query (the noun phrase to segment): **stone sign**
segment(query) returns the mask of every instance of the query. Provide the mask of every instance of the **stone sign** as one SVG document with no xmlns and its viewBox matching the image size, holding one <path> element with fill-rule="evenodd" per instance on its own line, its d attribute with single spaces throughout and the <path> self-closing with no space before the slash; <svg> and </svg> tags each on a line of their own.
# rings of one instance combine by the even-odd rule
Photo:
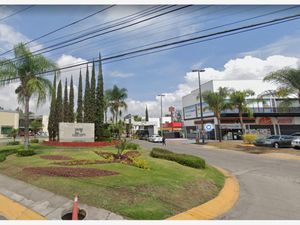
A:
<svg viewBox="0 0 300 225">
<path fill-rule="evenodd" d="M 68 123 L 63 122 L 59 123 L 59 130 L 60 142 L 94 142 L 94 132 L 95 128 L 94 127 L 94 123 Z"/>
</svg>

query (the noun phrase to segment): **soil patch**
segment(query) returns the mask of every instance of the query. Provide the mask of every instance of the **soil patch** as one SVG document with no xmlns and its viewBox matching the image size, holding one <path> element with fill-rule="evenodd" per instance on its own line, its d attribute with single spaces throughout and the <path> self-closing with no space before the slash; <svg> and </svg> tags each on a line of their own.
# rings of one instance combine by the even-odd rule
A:
<svg viewBox="0 0 300 225">
<path fill-rule="evenodd" d="M 59 155 L 44 155 L 40 156 L 40 158 L 50 160 L 72 160 L 73 158 L 67 156 Z"/>
<path fill-rule="evenodd" d="M 23 169 L 23 171 L 28 173 L 31 174 L 35 174 L 51 176 L 73 177 L 85 177 L 104 176 L 109 176 L 116 175 L 119 173 L 112 171 L 95 169 L 93 168 L 80 168 L 60 167 L 28 167 Z"/>
</svg>

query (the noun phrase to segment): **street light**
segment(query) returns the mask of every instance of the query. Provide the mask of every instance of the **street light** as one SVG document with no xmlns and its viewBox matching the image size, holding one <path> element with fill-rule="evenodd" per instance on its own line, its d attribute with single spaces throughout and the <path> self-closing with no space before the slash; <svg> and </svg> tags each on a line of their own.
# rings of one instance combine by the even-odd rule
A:
<svg viewBox="0 0 300 225">
<path fill-rule="evenodd" d="M 161 98 L 161 112 L 160 125 L 161 136 L 163 137 L 162 123 L 162 114 L 163 116 L 162 109 L 162 97 L 166 96 L 164 94 L 160 94 L 156 96 L 160 96 Z"/>
<path fill-rule="evenodd" d="M 200 72 L 205 72 L 205 70 L 203 69 L 194 69 L 196 70 L 192 70 L 192 72 L 197 72 L 198 74 L 198 80 L 199 90 L 199 94 L 200 102 L 199 100 L 200 106 L 200 110 L 201 122 L 201 126 L 202 140 L 202 144 L 206 143 L 205 142 L 204 137 L 204 127 L 203 114 L 202 99 L 201 85 L 200 78 Z M 200 130 L 199 132 L 199 138 L 200 136 Z"/>
</svg>

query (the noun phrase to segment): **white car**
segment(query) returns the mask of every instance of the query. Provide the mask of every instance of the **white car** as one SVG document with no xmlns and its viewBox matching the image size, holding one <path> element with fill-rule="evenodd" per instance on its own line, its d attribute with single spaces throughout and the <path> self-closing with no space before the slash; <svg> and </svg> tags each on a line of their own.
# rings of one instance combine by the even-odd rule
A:
<svg viewBox="0 0 300 225">
<path fill-rule="evenodd" d="M 162 142 L 162 140 L 163 140 L 161 136 L 157 135 L 151 135 L 150 137 L 149 135 L 148 141 L 153 142 Z"/>
<path fill-rule="evenodd" d="M 291 143 L 292 147 L 295 149 L 299 149 L 300 147 L 300 137 L 296 137 L 298 138 L 293 139 Z"/>
</svg>

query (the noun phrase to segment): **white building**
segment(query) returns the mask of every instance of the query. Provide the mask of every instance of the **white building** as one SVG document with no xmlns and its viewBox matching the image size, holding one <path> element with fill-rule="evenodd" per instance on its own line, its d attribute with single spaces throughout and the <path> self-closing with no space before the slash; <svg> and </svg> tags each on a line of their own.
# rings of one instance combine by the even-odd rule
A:
<svg viewBox="0 0 300 225">
<path fill-rule="evenodd" d="M 287 110 L 281 110 L 278 106 L 280 102 L 285 99 L 281 99 L 272 97 L 265 97 L 263 102 L 259 101 L 249 103 L 249 106 L 252 110 L 254 114 L 251 118 L 245 115 L 244 121 L 248 130 L 255 129 L 260 131 L 258 132 L 266 132 L 274 134 L 287 134 L 298 131 L 300 130 L 300 110 L 298 101 L 296 99 L 294 104 Z M 225 87 L 232 88 L 236 90 L 244 90 L 249 89 L 255 92 L 254 96 L 249 97 L 249 99 L 257 99 L 260 94 L 269 90 L 276 90 L 277 86 L 271 83 L 264 82 L 261 80 L 211 80 L 201 85 L 201 89 L 202 93 L 206 91 L 217 91 L 221 87 Z M 200 109 L 200 104 L 198 99 L 199 89 L 197 89 L 182 98 L 183 114 L 183 121 L 187 136 L 188 137 L 195 137 L 201 124 Z M 222 113 L 221 126 L 223 138 L 232 139 L 236 139 L 241 130 L 237 114 L 237 110 L 226 110 Z M 205 108 L 208 105 L 203 101 L 203 117 L 204 123 L 211 123 L 216 127 L 217 122 L 213 112 Z M 215 137 L 215 132 L 214 130 L 208 134 Z"/>
<path fill-rule="evenodd" d="M 0 110 L 0 138 L 4 138 L 8 136 L 8 135 L 12 129 L 18 129 L 19 127 L 19 113 L 15 111 Z"/>
</svg>

